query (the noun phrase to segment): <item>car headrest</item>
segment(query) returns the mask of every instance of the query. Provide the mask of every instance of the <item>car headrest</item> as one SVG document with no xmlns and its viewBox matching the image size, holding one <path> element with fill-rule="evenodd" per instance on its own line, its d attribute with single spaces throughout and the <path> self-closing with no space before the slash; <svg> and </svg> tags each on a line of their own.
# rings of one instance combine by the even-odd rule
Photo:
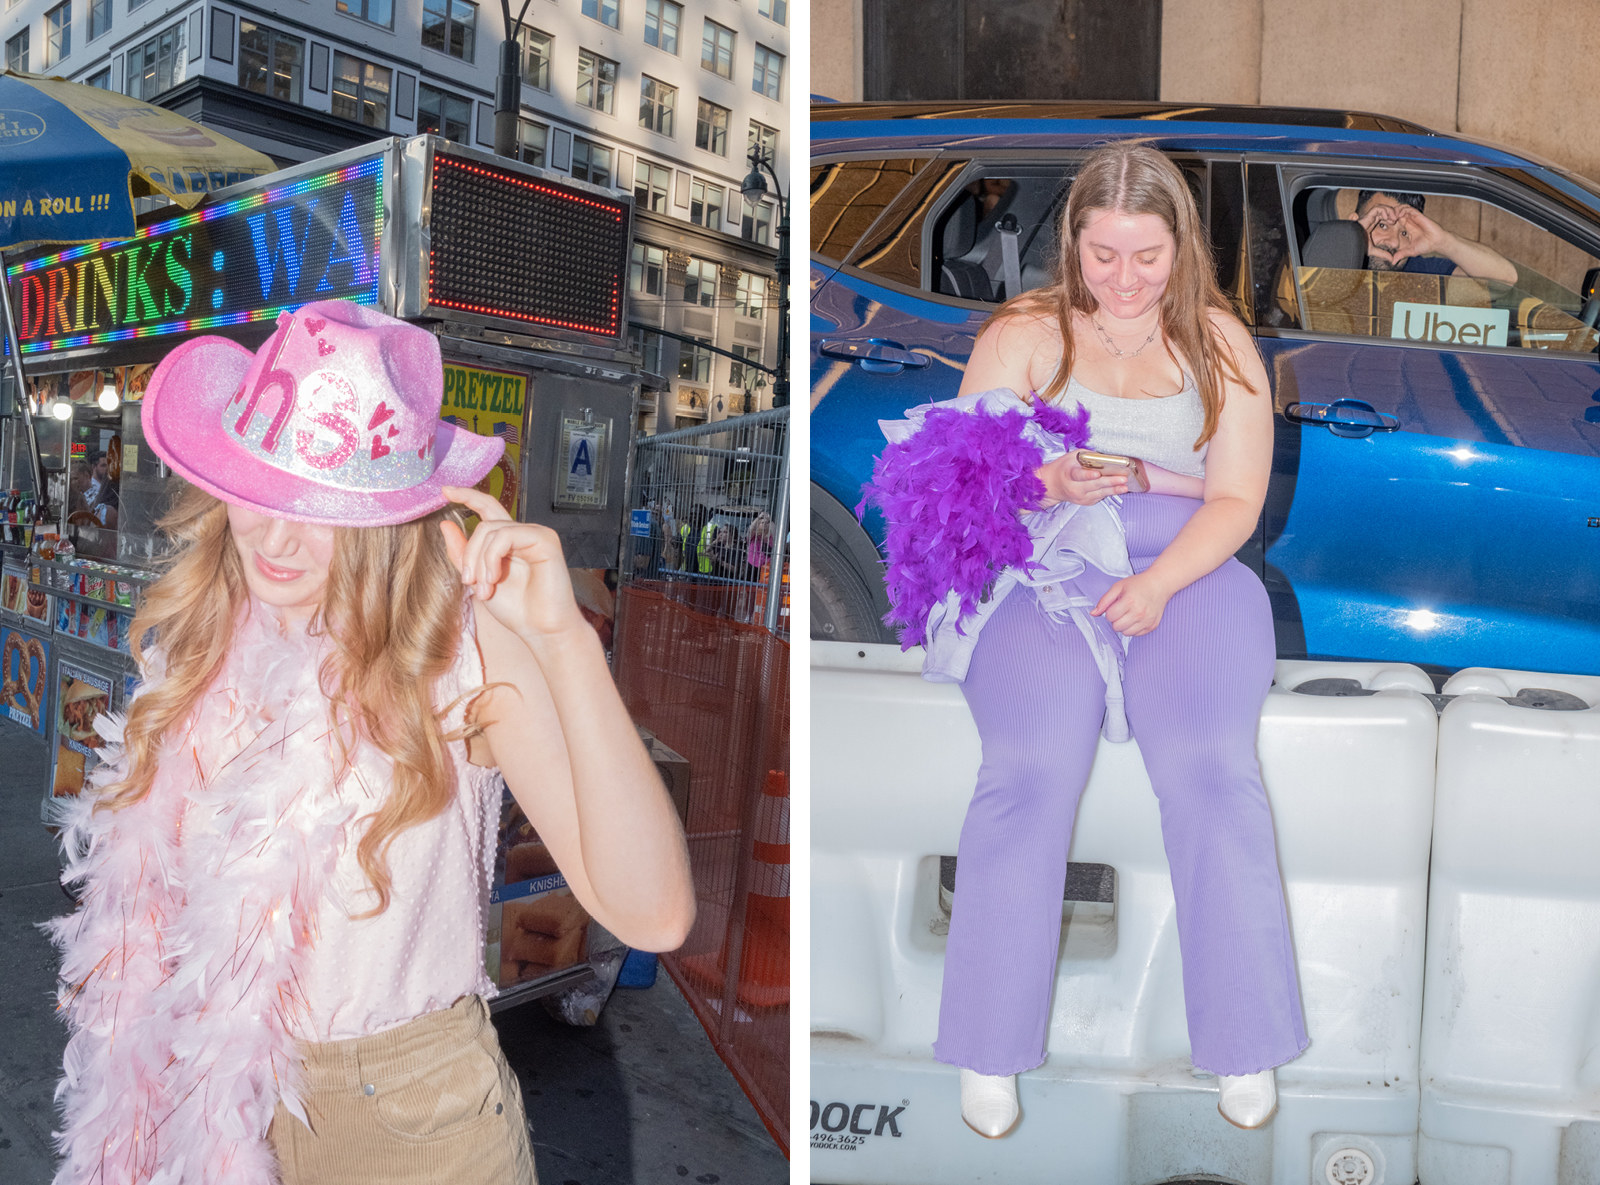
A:
<svg viewBox="0 0 1600 1185">
<path fill-rule="evenodd" d="M 1338 219 L 1337 204 L 1338 190 L 1329 188 L 1312 190 L 1307 199 L 1306 214 L 1310 224 L 1313 228 L 1322 223 Z"/>
<path fill-rule="evenodd" d="M 1302 265 L 1308 267 L 1324 267 L 1357 270 L 1365 267 L 1368 245 L 1366 232 L 1359 223 L 1351 220 L 1332 220 L 1316 226 L 1300 253 Z"/>
<path fill-rule="evenodd" d="M 943 229 L 942 258 L 949 259 L 961 257 L 974 248 L 977 234 L 977 202 L 974 197 L 963 194 L 948 213 Z"/>
</svg>

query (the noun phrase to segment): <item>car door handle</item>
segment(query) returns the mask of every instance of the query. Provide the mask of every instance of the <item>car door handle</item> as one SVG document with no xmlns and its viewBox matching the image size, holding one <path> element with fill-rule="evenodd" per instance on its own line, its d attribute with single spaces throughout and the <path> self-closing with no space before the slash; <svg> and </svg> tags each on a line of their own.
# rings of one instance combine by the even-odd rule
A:
<svg viewBox="0 0 1600 1185">
<path fill-rule="evenodd" d="M 929 358 L 925 355 L 908 350 L 898 342 L 874 338 L 870 339 L 825 339 L 818 343 L 819 353 L 826 357 L 854 362 L 863 370 L 869 373 L 889 374 L 898 373 L 906 367 L 920 369 L 929 365 Z"/>
<path fill-rule="evenodd" d="M 1284 411 L 1285 418 L 1294 423 L 1325 426 L 1335 435 L 1352 438 L 1364 438 L 1376 431 L 1396 431 L 1401 424 L 1397 417 L 1376 411 L 1371 405 L 1359 400 L 1342 399 L 1330 404 L 1297 402 L 1289 404 Z"/>
</svg>

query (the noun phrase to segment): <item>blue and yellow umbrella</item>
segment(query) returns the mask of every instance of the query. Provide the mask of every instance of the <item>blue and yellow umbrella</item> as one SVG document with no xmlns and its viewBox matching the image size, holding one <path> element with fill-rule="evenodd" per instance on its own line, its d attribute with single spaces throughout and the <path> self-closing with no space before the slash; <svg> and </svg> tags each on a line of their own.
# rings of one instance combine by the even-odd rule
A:
<svg viewBox="0 0 1600 1185">
<path fill-rule="evenodd" d="M 188 206 L 205 192 L 274 170 L 271 158 L 163 108 L 110 91 L 37 75 L 7 72 L 0 75 L 0 249 L 27 242 L 67 243 L 126 238 L 135 232 L 133 198 L 163 194 Z"/>
<path fill-rule="evenodd" d="M 49 77 L 7 71 L 0 74 L 0 304 L 4 318 L 4 346 L 20 392 L 26 389 L 3 252 L 24 243 L 72 243 L 125 239 L 136 233 L 134 198 L 163 195 L 186 206 L 198 201 L 202 193 L 275 170 L 271 158 L 165 109 L 117 93 Z M 43 508 L 46 486 L 27 398 L 18 398 L 31 446 L 36 487 Z"/>
</svg>

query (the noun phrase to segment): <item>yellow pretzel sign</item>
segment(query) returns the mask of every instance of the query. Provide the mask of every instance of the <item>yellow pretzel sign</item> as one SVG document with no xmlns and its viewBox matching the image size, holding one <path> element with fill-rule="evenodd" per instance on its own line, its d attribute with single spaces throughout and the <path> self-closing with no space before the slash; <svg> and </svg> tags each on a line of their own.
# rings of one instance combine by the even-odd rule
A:
<svg viewBox="0 0 1600 1185">
<path fill-rule="evenodd" d="M 478 487 L 497 499 L 515 518 L 518 508 L 520 458 L 524 417 L 529 384 L 527 374 L 469 367 L 448 363 L 444 367 L 444 393 L 440 418 L 454 425 L 484 436 L 498 436 L 506 442 L 505 454 Z"/>
</svg>

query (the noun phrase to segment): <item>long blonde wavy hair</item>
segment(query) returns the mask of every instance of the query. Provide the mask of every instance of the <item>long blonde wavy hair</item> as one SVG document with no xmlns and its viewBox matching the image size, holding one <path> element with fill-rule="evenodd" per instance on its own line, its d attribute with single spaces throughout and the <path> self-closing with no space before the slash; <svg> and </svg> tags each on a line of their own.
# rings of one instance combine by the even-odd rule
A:
<svg viewBox="0 0 1600 1185">
<path fill-rule="evenodd" d="M 1223 382 L 1233 380 L 1254 392 L 1209 319 L 1209 310 L 1219 309 L 1233 316 L 1232 309 L 1216 281 L 1208 237 L 1190 191 L 1177 167 L 1163 154 L 1145 144 L 1118 141 L 1091 152 L 1072 181 L 1059 237 L 1054 284 L 1010 299 L 997 310 L 990 323 L 1012 316 L 1054 317 L 1064 346 L 1058 369 L 1039 394 L 1048 401 L 1065 389 L 1071 373 L 1074 353 L 1072 322 L 1074 311 L 1090 316 L 1098 307 L 1083 278 L 1079 254 L 1080 237 L 1092 215 L 1103 212 L 1158 216 L 1175 238 L 1176 252 L 1173 269 L 1161 302 L 1161 326 L 1169 354 L 1175 349 L 1192 373 L 1202 401 L 1205 417 L 1196 449 L 1214 435 L 1224 399 Z"/>
<path fill-rule="evenodd" d="M 462 586 L 444 545 L 439 523 L 456 512 L 445 509 L 413 522 L 384 527 L 338 528 L 323 598 L 308 628 L 326 633 L 332 643 L 318 679 L 344 729 L 338 730 L 341 764 L 357 742 L 368 741 L 394 761 L 393 781 L 357 846 L 358 861 L 380 900 L 364 917 L 383 913 L 392 898 L 387 850 L 401 831 L 441 814 L 456 790 L 446 742 L 471 736 L 472 727 L 446 735 L 441 720 L 445 711 L 432 702 L 436 681 L 454 662 L 461 643 Z M 148 795 L 163 742 L 173 729 L 182 728 L 222 668 L 248 597 L 243 566 L 229 529 L 227 504 L 191 485 L 180 494 L 159 525 L 175 545 L 161 577 L 148 588 L 132 624 L 134 652 L 142 670 L 148 672 L 152 649 L 159 649 L 167 677 L 133 700 L 125 726 L 129 776 L 105 789 L 98 804 L 117 811 Z"/>
</svg>

